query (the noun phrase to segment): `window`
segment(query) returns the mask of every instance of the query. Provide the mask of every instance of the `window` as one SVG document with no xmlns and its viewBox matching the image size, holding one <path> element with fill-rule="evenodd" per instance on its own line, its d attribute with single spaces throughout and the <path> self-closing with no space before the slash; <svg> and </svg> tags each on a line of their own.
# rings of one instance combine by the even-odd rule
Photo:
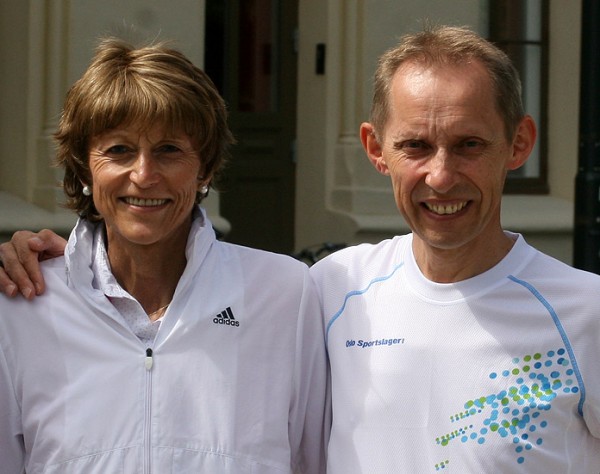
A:
<svg viewBox="0 0 600 474">
<path fill-rule="evenodd" d="M 532 115 L 538 127 L 538 138 L 537 143 L 527 163 L 519 169 L 509 173 L 505 188 L 507 194 L 525 193 L 530 194 L 548 194 L 547 169 L 547 84 L 548 62 L 548 27 L 549 5 L 547 0 L 489 0 L 489 39 L 506 52 L 513 61 L 520 74 L 523 88 L 523 99 L 526 112 Z"/>
</svg>

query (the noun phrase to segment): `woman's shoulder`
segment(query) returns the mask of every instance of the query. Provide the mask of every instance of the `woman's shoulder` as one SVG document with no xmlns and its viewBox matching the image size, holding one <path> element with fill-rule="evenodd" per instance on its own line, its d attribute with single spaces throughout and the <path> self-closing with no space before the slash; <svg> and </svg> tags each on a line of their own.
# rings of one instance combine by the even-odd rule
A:
<svg viewBox="0 0 600 474">
<path fill-rule="evenodd" d="M 282 272 L 289 272 L 302 274 L 308 271 L 308 266 L 303 262 L 289 255 L 263 250 L 225 242 L 218 242 L 225 258 L 234 258 L 238 259 L 241 265 L 269 272 L 275 275 L 283 276 Z M 284 274 L 287 277 L 289 273 Z"/>
<path fill-rule="evenodd" d="M 0 293 L 0 333 L 13 334 L 24 334 L 43 333 L 51 328 L 53 310 L 60 305 L 66 305 L 71 293 L 66 282 L 67 278 L 63 256 L 43 261 L 40 265 L 45 284 L 45 290 L 43 294 L 35 297 L 32 301 L 20 296 L 9 298 Z"/>
<path fill-rule="evenodd" d="M 63 255 L 45 260 L 39 263 L 44 272 L 45 271 L 58 271 L 65 270 L 65 259 L 64 255 Z"/>
<path fill-rule="evenodd" d="M 40 263 L 40 267 L 45 279 L 46 284 L 51 287 L 56 284 L 66 283 L 67 277 L 67 271 L 64 256 L 61 256 L 45 260 Z"/>
</svg>

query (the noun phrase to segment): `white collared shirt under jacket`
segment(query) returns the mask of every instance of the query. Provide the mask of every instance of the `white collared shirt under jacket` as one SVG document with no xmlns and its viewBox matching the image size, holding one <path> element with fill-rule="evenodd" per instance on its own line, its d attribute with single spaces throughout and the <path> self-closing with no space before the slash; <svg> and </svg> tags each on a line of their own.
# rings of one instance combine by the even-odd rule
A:
<svg viewBox="0 0 600 474">
<path fill-rule="evenodd" d="M 188 263 L 151 348 L 140 340 L 94 281 L 92 267 L 94 225 L 80 220 L 70 237 L 65 256 L 42 263 L 47 291 L 32 302 L 0 296 L 0 473 L 114 474 L 129 473 L 183 474 L 188 473 L 275 474 L 302 472 L 310 474 L 324 472 L 325 416 L 327 380 L 323 327 L 312 281 L 305 265 L 291 258 L 216 241 L 210 222 L 204 215 L 195 219 L 186 249 Z"/>
</svg>

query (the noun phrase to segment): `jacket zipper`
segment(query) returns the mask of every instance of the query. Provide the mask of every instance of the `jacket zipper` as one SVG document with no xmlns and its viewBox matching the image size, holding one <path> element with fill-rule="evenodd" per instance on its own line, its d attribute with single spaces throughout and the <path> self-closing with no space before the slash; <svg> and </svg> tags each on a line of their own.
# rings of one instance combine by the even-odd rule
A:
<svg viewBox="0 0 600 474">
<path fill-rule="evenodd" d="M 145 409 L 144 434 L 144 468 L 143 470 L 144 474 L 151 474 L 151 415 L 152 393 L 152 376 L 153 356 L 153 352 L 151 348 L 146 348 L 146 355 L 144 363 L 146 371 L 146 386 Z"/>
</svg>

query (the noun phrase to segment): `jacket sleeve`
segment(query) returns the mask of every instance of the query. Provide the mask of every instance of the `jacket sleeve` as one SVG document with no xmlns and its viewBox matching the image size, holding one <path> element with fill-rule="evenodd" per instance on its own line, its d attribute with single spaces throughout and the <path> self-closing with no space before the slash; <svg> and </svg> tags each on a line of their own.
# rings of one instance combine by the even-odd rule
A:
<svg viewBox="0 0 600 474">
<path fill-rule="evenodd" d="M 8 473 L 24 473 L 25 452 L 21 424 L 20 409 L 16 397 L 13 382 L 5 356 L 2 344 L 2 340 L 0 340 L 0 471 Z"/>
<path fill-rule="evenodd" d="M 292 446 L 292 465 L 295 473 L 315 474 L 326 473 L 326 452 L 330 429 L 329 365 L 327 359 L 322 318 L 314 283 L 306 271 L 304 275 L 304 289 L 299 310 L 296 340 L 296 356 L 294 382 L 294 398 L 290 411 L 290 438 Z"/>
</svg>

